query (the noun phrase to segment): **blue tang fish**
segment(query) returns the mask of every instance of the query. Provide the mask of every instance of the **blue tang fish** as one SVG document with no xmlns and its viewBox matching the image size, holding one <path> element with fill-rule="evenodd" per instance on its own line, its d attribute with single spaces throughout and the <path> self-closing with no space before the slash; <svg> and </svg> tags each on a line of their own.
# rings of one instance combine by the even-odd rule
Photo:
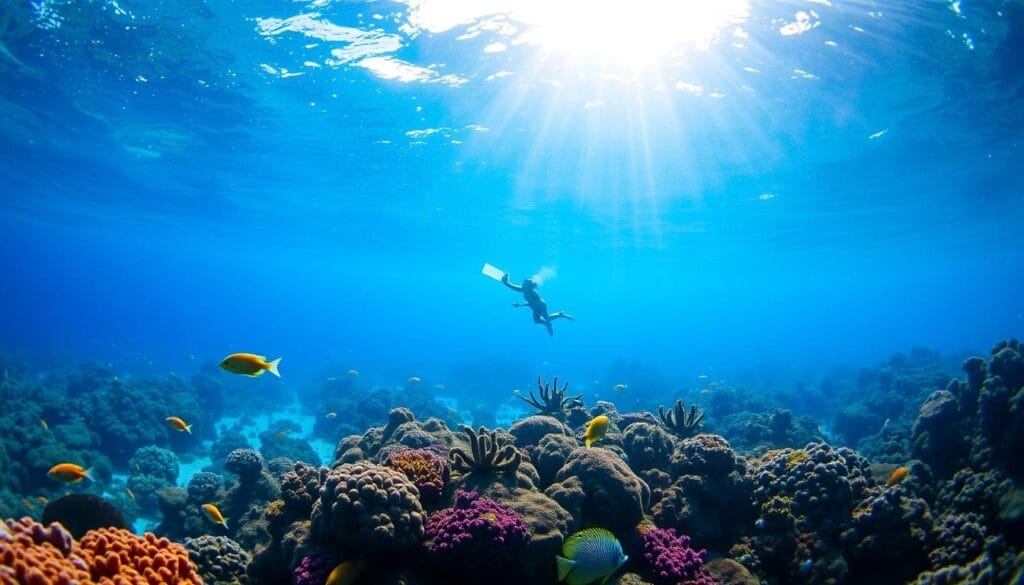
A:
<svg viewBox="0 0 1024 585">
<path fill-rule="evenodd" d="M 628 557 L 624 554 L 620 543 L 610 531 L 600 528 L 588 528 L 575 533 L 566 540 L 562 548 L 562 556 L 556 556 L 559 583 L 564 581 L 571 585 L 586 585 L 599 580 L 603 584 L 620 567 L 627 561 Z"/>
</svg>

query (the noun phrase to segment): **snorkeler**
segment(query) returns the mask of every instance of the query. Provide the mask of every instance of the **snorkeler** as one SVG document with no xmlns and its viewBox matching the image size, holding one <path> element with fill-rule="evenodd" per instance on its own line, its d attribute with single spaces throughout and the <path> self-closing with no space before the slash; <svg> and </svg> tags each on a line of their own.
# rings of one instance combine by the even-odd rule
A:
<svg viewBox="0 0 1024 585">
<path fill-rule="evenodd" d="M 516 285 L 509 282 L 508 274 L 504 274 L 500 280 L 505 285 L 515 291 L 523 293 L 526 303 L 513 303 L 513 307 L 529 307 L 532 309 L 534 322 L 545 325 L 549 335 L 553 335 L 552 321 L 558 318 L 562 318 L 573 320 L 575 319 L 564 311 L 559 311 L 552 314 L 548 314 L 546 302 L 542 299 L 536 289 L 538 284 L 530 279 L 525 279 L 521 285 Z"/>
</svg>

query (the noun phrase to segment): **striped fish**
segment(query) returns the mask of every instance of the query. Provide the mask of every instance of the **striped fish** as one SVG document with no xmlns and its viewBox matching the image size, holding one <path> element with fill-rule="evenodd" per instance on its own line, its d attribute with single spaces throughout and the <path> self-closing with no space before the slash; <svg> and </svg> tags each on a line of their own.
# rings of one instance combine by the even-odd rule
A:
<svg viewBox="0 0 1024 585">
<path fill-rule="evenodd" d="M 620 543 L 610 531 L 600 528 L 589 528 L 575 533 L 566 540 L 562 548 L 562 556 L 556 556 L 559 583 L 564 581 L 570 585 L 584 585 L 598 581 L 602 583 L 627 561 L 628 557 L 624 554 Z"/>
</svg>

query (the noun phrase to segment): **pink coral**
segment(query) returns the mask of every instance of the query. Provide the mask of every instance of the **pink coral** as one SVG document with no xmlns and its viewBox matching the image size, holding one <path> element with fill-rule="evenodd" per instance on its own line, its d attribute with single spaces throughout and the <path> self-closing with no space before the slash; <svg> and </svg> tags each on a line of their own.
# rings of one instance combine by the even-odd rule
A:
<svg viewBox="0 0 1024 585">
<path fill-rule="evenodd" d="M 454 508 L 442 510 L 429 517 L 426 526 L 426 549 L 431 559 L 441 566 L 454 571 L 473 573 L 482 570 L 492 570 L 509 563 L 528 538 L 527 528 L 522 516 L 511 509 L 487 498 L 480 498 L 476 492 L 459 491 L 455 497 Z"/>
<path fill-rule="evenodd" d="M 682 583 L 689 585 L 715 585 L 715 581 L 704 568 L 704 562 L 707 554 L 705 550 L 696 550 L 690 547 L 690 538 L 684 535 L 677 535 L 674 529 L 664 529 L 653 527 L 645 527 L 640 530 L 640 546 L 642 557 L 648 567 L 651 580 L 655 583 L 668 585 Z"/>
<path fill-rule="evenodd" d="M 421 502 L 436 502 L 440 497 L 450 477 L 450 467 L 447 460 L 428 449 L 417 449 L 391 453 L 388 457 L 386 465 L 405 474 L 419 490 Z"/>
</svg>

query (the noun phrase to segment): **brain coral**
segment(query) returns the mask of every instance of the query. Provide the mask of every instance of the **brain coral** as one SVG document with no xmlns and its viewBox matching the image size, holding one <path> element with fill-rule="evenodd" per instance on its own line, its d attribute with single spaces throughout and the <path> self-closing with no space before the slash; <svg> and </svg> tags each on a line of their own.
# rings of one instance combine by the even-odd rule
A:
<svg viewBox="0 0 1024 585">
<path fill-rule="evenodd" d="M 605 526 L 613 530 L 629 530 L 640 522 L 650 501 L 650 490 L 647 484 L 637 477 L 625 462 L 613 452 L 602 448 L 576 448 L 556 476 L 555 481 L 545 492 L 573 515 L 576 521 L 584 525 Z"/>
<path fill-rule="evenodd" d="M 0 585 L 67 583 L 89 583 L 90 576 L 86 562 L 74 549 L 74 543 L 71 534 L 55 523 L 46 527 L 26 517 L 18 521 L 7 519 L 0 527 Z"/>
<path fill-rule="evenodd" d="M 403 473 L 379 465 L 367 463 L 341 464 L 328 472 L 312 511 L 312 530 L 315 541 L 325 546 L 348 548 L 357 552 L 377 552 L 409 548 L 421 540 L 424 534 L 425 519 L 417 488 Z"/>
<path fill-rule="evenodd" d="M 204 582 L 209 584 L 228 585 L 237 585 L 245 582 L 246 569 L 251 557 L 235 541 L 223 536 L 204 535 L 194 539 L 190 538 L 186 540 L 184 545 Z"/>
<path fill-rule="evenodd" d="M 139 583 L 177 585 L 185 584 L 202 585 L 202 581 L 185 548 L 164 538 L 158 538 L 150 532 L 139 537 L 124 529 L 104 528 L 88 532 L 79 543 L 79 547 L 90 568 L 93 580 L 101 584 Z"/>
<path fill-rule="evenodd" d="M 416 449 L 389 453 L 386 465 L 405 474 L 419 490 L 422 502 L 437 502 L 450 478 L 450 467 L 446 459 L 427 449 Z"/>
<path fill-rule="evenodd" d="M 455 496 L 454 507 L 433 514 L 427 521 L 425 546 L 430 558 L 441 567 L 460 573 L 476 573 L 483 570 L 500 570 L 512 561 L 518 549 L 527 540 L 527 528 L 522 516 L 511 509 L 492 500 L 480 497 L 474 492 L 459 491 Z"/>
</svg>

